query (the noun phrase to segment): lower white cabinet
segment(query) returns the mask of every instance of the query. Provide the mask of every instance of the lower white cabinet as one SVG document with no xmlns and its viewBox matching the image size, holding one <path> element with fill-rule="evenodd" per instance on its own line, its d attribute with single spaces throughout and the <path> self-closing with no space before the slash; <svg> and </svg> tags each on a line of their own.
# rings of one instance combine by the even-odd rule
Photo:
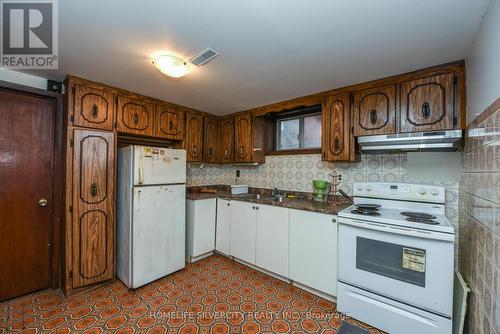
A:
<svg viewBox="0 0 500 334">
<path fill-rule="evenodd" d="M 290 243 L 289 266 L 289 278 L 296 282 L 336 297 L 337 279 L 337 216 L 319 213 L 290 209 Z"/>
<path fill-rule="evenodd" d="M 219 252 L 225 255 L 230 255 L 230 235 L 231 221 L 232 217 L 231 212 L 232 208 L 231 207 L 232 202 L 228 200 L 218 199 L 217 202 L 217 213 L 216 238 L 215 249 Z"/>
<path fill-rule="evenodd" d="M 256 245 L 256 265 L 271 272 L 275 273 L 284 277 L 288 277 L 289 243 L 289 209 L 280 207 L 265 205 L 257 205 Z"/>
<path fill-rule="evenodd" d="M 256 264 L 256 225 L 257 215 L 256 204 L 236 201 L 231 201 L 231 208 L 230 239 L 230 255 L 254 265 Z"/>
<path fill-rule="evenodd" d="M 199 256 L 213 251 L 215 247 L 216 202 L 216 201 L 215 197 L 211 199 L 197 200 L 186 200 L 186 258 L 190 263 L 195 258 Z"/>
</svg>

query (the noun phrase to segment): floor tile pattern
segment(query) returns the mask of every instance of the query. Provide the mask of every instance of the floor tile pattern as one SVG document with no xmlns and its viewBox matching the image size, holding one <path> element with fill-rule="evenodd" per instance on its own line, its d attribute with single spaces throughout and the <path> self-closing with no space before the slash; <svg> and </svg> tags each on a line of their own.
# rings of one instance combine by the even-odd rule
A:
<svg viewBox="0 0 500 334">
<path fill-rule="evenodd" d="M 183 333 L 187 334 L 264 333 L 330 333 L 335 334 L 343 318 L 336 311 L 335 304 L 293 286 L 219 255 L 215 255 L 190 265 L 178 272 L 135 290 L 129 290 L 119 280 L 67 298 L 59 291 L 47 290 L 11 300 L 0 304 L 0 333 Z M 346 321 L 374 333 L 381 332 L 350 318 Z"/>
</svg>

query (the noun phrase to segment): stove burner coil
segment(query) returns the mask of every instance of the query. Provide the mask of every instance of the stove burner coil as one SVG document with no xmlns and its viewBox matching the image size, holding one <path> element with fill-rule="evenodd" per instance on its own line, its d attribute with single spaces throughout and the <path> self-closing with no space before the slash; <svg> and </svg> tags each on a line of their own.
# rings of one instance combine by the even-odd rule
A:
<svg viewBox="0 0 500 334">
<path fill-rule="evenodd" d="M 420 223 L 432 225 L 439 225 L 439 222 L 436 221 L 431 219 L 421 218 L 409 217 L 405 220 L 412 222 Z"/>
<path fill-rule="evenodd" d="M 414 212 L 401 212 L 402 215 L 418 220 L 432 220 L 436 218 L 437 217 L 426 213 Z"/>
<path fill-rule="evenodd" d="M 350 213 L 356 214 L 368 216 L 380 216 L 380 213 L 375 209 L 368 210 L 360 209 L 355 209 L 350 211 L 352 212 Z"/>
</svg>

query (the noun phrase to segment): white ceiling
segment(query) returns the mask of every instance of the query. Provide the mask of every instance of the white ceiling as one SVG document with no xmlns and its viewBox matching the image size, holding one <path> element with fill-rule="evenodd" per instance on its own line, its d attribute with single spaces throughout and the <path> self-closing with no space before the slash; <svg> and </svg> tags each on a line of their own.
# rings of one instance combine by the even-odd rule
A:
<svg viewBox="0 0 500 334">
<path fill-rule="evenodd" d="M 61 0 L 59 4 L 59 70 L 32 73 L 61 81 L 68 73 L 216 114 L 221 115 L 313 93 L 464 58 L 490 0 L 211 0 Z M 150 56 L 161 50 L 170 51 L 189 58 L 207 47 L 211 47 L 220 52 L 220 56 L 181 79 L 175 80 L 165 77 L 150 64 Z"/>
</svg>

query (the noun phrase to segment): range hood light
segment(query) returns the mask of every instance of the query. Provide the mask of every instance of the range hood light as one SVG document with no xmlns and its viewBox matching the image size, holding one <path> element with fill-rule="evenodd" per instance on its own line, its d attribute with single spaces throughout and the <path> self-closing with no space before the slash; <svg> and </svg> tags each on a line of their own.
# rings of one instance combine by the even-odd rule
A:
<svg viewBox="0 0 500 334">
<path fill-rule="evenodd" d="M 158 55 L 153 58 L 152 62 L 157 68 L 161 72 L 166 75 L 174 78 L 178 78 L 183 76 L 189 73 L 190 69 L 187 62 L 175 56 L 169 55 Z"/>
</svg>

